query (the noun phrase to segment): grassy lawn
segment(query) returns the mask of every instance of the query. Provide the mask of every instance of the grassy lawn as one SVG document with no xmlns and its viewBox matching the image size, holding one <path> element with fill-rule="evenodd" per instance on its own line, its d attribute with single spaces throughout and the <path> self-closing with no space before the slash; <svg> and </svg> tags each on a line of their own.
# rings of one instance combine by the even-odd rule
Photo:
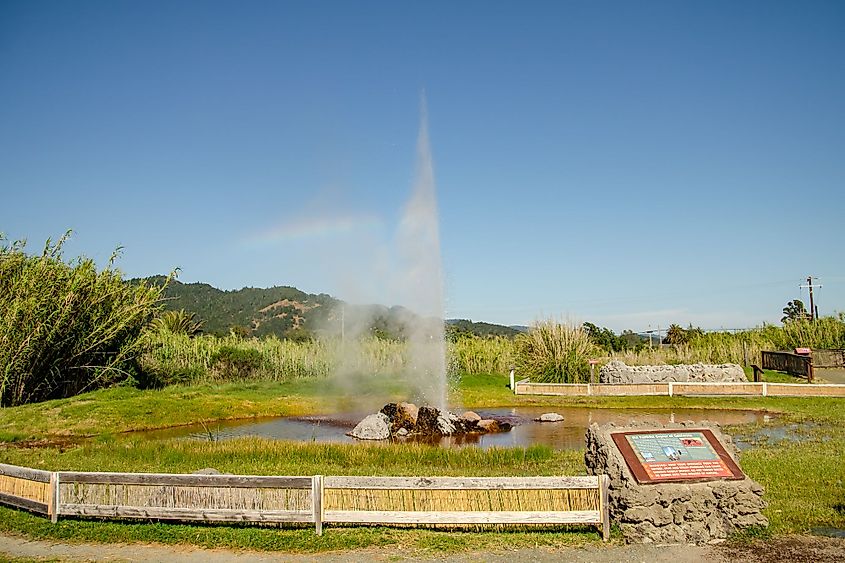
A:
<svg viewBox="0 0 845 563">
<path fill-rule="evenodd" d="M 318 379 L 192 387 L 173 387 L 155 391 L 120 388 L 96 392 L 69 399 L 0 410 L 0 461 L 48 469 L 69 470 L 190 472 L 210 466 L 227 473 L 294 475 L 552 475 L 585 473 L 581 453 L 539 446 L 509 449 L 444 449 L 423 445 L 297 443 L 248 438 L 223 441 L 150 440 L 122 432 L 226 419 L 330 412 L 349 405 L 349 391 Z M 525 405 L 606 408 L 755 409 L 778 413 L 782 424 L 804 423 L 801 442 L 760 443 L 742 454 L 741 463 L 748 475 L 765 485 L 772 534 L 802 533 L 817 527 L 845 528 L 845 421 L 845 400 L 826 398 L 612 397 L 565 397 L 513 396 L 503 376 L 465 376 L 451 392 L 451 404 L 472 408 Z M 37 538 L 85 541 L 188 543 L 202 546 L 311 552 L 390 545 L 437 552 L 540 546 L 557 546 L 598 542 L 598 535 L 592 531 L 538 533 L 526 531 L 469 533 L 383 528 L 329 528 L 321 539 L 309 529 L 252 528 L 228 525 L 186 525 L 65 520 L 54 526 L 43 518 L 0 507 L 0 530 Z M 382 388 L 378 381 L 356 387 L 359 398 Z M 757 427 L 729 427 L 730 433 L 751 435 Z M 402 390 L 393 385 L 387 395 L 400 398 Z"/>
</svg>

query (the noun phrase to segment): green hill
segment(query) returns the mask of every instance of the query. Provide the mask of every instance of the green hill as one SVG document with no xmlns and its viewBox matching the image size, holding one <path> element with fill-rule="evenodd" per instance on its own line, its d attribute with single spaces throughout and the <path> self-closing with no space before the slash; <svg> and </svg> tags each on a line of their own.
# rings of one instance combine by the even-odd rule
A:
<svg viewBox="0 0 845 563">
<path fill-rule="evenodd" d="M 237 290 L 221 290 L 204 283 L 187 283 L 171 280 L 164 292 L 166 310 L 184 310 L 196 314 L 197 319 L 203 321 L 203 332 L 221 335 L 228 334 L 233 328 L 246 334 L 259 337 L 273 334 L 280 337 L 299 337 L 310 334 L 330 326 L 339 331 L 342 322 L 348 331 L 362 330 L 355 320 L 366 319 L 364 330 L 385 338 L 404 338 L 407 326 L 417 320 L 414 313 L 400 306 L 389 307 L 381 305 L 352 305 L 325 294 L 311 294 L 289 286 L 277 286 L 269 288 L 245 288 Z M 448 320 L 446 329 L 453 334 L 470 334 L 483 337 L 495 335 L 512 337 L 517 331 L 505 326 L 465 320 Z M 143 280 L 161 286 L 167 279 L 163 276 L 153 276 Z"/>
<path fill-rule="evenodd" d="M 451 333 L 458 335 L 467 333 L 482 337 L 497 336 L 502 336 L 511 338 L 520 333 L 519 330 L 509 327 L 501 325 L 483 322 L 475 322 L 471 320 L 463 319 L 450 319 L 446 321 L 447 326 L 447 330 Z"/>
<path fill-rule="evenodd" d="M 327 294 L 309 294 L 290 286 L 279 286 L 268 288 L 247 288 L 225 291 L 204 283 L 183 283 L 172 279 L 164 291 L 165 309 L 172 310 L 182 309 L 196 314 L 197 318 L 204 322 L 204 332 L 216 334 L 226 334 L 234 327 L 243 327 L 256 337 L 272 334 L 284 336 L 294 329 L 314 330 L 325 323 L 340 302 Z M 165 276 L 146 277 L 146 281 L 156 284 L 164 284 Z"/>
</svg>

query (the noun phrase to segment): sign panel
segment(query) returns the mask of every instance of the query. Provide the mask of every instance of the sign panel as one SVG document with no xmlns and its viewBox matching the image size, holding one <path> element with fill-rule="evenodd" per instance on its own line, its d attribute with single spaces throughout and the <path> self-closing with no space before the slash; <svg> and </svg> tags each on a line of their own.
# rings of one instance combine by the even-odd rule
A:
<svg viewBox="0 0 845 563">
<path fill-rule="evenodd" d="M 629 468 L 639 483 L 677 482 L 696 482 L 723 479 L 741 479 L 745 477 L 741 470 L 709 429 L 679 429 L 677 430 L 660 430 L 621 432 L 611 434 L 613 441 L 622 454 Z"/>
</svg>

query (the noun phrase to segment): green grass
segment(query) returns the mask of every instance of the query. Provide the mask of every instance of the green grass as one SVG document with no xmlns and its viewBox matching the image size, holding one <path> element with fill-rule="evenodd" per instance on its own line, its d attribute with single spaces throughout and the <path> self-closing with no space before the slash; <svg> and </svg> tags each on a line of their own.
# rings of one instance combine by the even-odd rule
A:
<svg viewBox="0 0 845 563">
<path fill-rule="evenodd" d="M 771 370 L 763 370 L 762 379 L 763 382 L 776 383 L 807 383 L 806 378 L 798 377 L 782 372 Z M 753 381 L 753 368 L 747 366 L 743 368 L 748 381 Z"/>
<path fill-rule="evenodd" d="M 203 468 L 212 467 L 225 473 L 272 475 L 443 475 L 464 476 L 547 475 L 584 474 L 583 454 L 573 451 L 557 451 L 545 446 L 533 446 L 526 448 L 441 448 L 420 444 L 337 444 L 290 442 L 256 438 L 244 438 L 221 441 L 165 440 L 149 440 L 142 437 L 122 437 L 104 436 L 81 444 L 32 448 L 8 448 L 0 451 L 4 462 L 36 468 L 58 470 L 189 473 Z"/>
<path fill-rule="evenodd" d="M 157 391 L 140 391 L 128 388 L 100 391 L 69 399 L 0 410 L 0 432 L 8 443 L 0 445 L 0 461 L 55 470 L 143 471 L 189 472 L 206 467 L 239 474 L 462 475 L 545 475 L 585 473 L 581 453 L 538 446 L 524 449 L 443 449 L 422 445 L 293 443 L 250 438 L 222 441 L 152 440 L 118 432 L 224 418 L 324 412 L 341 404 L 345 389 L 314 379 L 277 383 L 230 384 L 218 386 L 172 387 Z M 451 392 L 451 399 L 469 408 L 528 405 L 604 408 L 749 409 L 778 413 L 779 423 L 806 422 L 800 443 L 760 443 L 742 454 L 740 461 L 748 475 L 765 486 L 771 534 L 805 533 L 815 527 L 845 528 L 845 404 L 841 398 L 656 397 L 561 397 L 515 396 L 507 388 L 505 375 L 466 375 Z M 398 546 L 435 553 L 541 545 L 558 546 L 599 541 L 596 533 L 543 532 L 467 533 L 381 528 L 329 528 L 323 538 L 316 537 L 312 530 L 66 520 L 53 527 L 45 519 L 9 509 L 0 509 L 0 531 L 22 533 L 28 537 L 70 541 L 103 541 L 185 543 L 202 546 L 304 552 L 386 546 Z M 7 440 L 45 440 L 41 447 L 21 447 Z M 380 389 L 384 381 L 361 382 L 362 394 Z M 729 428 L 734 435 L 753 435 L 756 426 Z M 55 438 L 96 435 L 87 440 L 56 442 Z M 401 387 L 393 386 L 388 394 L 401 395 Z"/>
<path fill-rule="evenodd" d="M 347 411 L 362 406 L 378 409 L 387 399 L 400 400 L 407 396 L 402 382 L 386 376 L 342 381 L 318 378 L 189 386 L 171 386 L 158 390 L 141 390 L 130 387 L 121 387 L 87 393 L 70 398 L 0 409 L 0 442 L 71 438 L 179 426 L 204 422 L 274 416 L 291 416 L 327 412 Z"/>
<path fill-rule="evenodd" d="M 809 432 L 807 439 L 799 443 L 782 443 L 775 445 L 763 445 L 745 452 L 741 459 L 743 469 L 766 488 L 765 498 L 770 503 L 766 515 L 770 518 L 771 533 L 806 533 L 817 527 L 827 527 L 845 529 L 845 466 L 842 461 L 845 457 L 845 433 L 841 426 L 820 428 Z M 839 407 L 845 410 L 845 405 Z"/>
<path fill-rule="evenodd" d="M 205 422 L 273 416 L 288 416 L 365 409 L 377 410 L 384 401 L 402 399 L 404 390 L 402 383 L 387 377 L 371 377 L 344 385 L 332 379 L 300 379 L 282 382 L 267 381 L 194 386 L 172 386 L 159 390 L 142 390 L 126 387 L 97 391 L 66 399 L 0 409 L 0 442 L 39 440 L 55 440 L 178 426 Z M 476 408 L 511 406 L 566 406 L 600 408 L 651 408 L 660 409 L 681 408 L 762 410 L 793 415 L 797 419 L 812 418 L 822 420 L 839 419 L 833 406 L 841 404 L 838 399 L 769 398 L 647 397 L 557 397 L 514 395 L 507 387 L 508 378 L 500 375 L 464 375 L 450 393 L 450 402 L 457 407 Z"/>
<path fill-rule="evenodd" d="M 227 525 L 192 525 L 165 523 L 112 522 L 76 520 L 62 520 L 53 525 L 46 519 L 23 512 L 0 507 L 0 532 L 25 534 L 28 538 L 73 543 L 83 542 L 104 543 L 156 543 L 168 545 L 185 544 L 214 549 L 225 548 L 237 550 L 274 551 L 293 553 L 312 553 L 369 548 L 390 547 L 401 550 L 405 556 L 410 550 L 434 555 L 469 551 L 542 547 L 580 546 L 601 543 L 597 532 L 581 527 L 569 531 L 515 532 L 475 532 L 416 530 L 374 527 L 325 527 L 323 536 L 317 536 L 311 527 L 297 529 Z"/>
</svg>

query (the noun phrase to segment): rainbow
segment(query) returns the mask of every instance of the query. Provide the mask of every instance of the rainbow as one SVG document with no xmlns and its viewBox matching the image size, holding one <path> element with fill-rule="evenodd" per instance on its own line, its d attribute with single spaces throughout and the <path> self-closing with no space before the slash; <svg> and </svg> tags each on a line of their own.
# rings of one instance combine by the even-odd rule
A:
<svg viewBox="0 0 845 563">
<path fill-rule="evenodd" d="M 281 224 L 245 237 L 242 242 L 250 246 L 255 245 L 260 246 L 302 241 L 309 239 L 324 239 L 345 236 L 358 232 L 378 229 L 383 223 L 376 216 L 364 215 L 357 216 L 335 217 L 322 217 L 299 219 Z"/>
</svg>

